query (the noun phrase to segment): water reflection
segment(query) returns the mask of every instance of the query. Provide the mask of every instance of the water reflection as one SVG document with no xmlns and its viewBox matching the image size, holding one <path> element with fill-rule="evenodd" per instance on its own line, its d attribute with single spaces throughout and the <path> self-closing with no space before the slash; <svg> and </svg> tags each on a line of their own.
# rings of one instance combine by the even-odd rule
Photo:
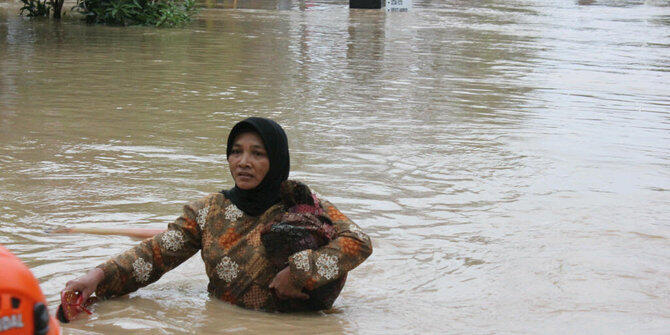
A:
<svg viewBox="0 0 670 335">
<path fill-rule="evenodd" d="M 208 334 L 225 332 L 238 333 L 272 333 L 280 329 L 286 329 L 296 333 L 342 333 L 348 326 L 347 322 L 334 316 L 319 313 L 271 314 L 246 310 L 225 304 L 205 295 L 193 295 L 188 292 L 166 288 L 166 290 L 151 295 L 117 299 L 96 305 L 95 314 L 104 315 L 106 319 L 93 317 L 86 323 L 74 323 L 68 326 L 69 331 L 95 332 L 103 334 L 120 333 L 131 331 L 135 334 L 177 333 Z M 184 310 L 186 314 L 166 315 L 162 311 L 167 309 Z M 258 322 L 259 318 L 263 318 L 263 322 Z M 176 301 L 175 296 L 180 297 Z"/>
<path fill-rule="evenodd" d="M 347 74 L 354 79 L 355 87 L 348 87 L 349 93 L 361 99 L 369 99 L 369 101 L 378 101 L 384 94 L 383 88 L 378 85 L 382 76 L 385 72 L 383 68 L 386 42 L 385 37 L 385 23 L 386 15 L 380 11 L 359 11 L 349 11 L 346 46 Z"/>
</svg>

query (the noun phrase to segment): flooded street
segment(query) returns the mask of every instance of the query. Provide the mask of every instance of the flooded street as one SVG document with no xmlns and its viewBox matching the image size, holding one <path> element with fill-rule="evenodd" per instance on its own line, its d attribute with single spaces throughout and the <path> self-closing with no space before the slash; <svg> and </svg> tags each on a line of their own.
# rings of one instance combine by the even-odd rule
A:
<svg viewBox="0 0 670 335">
<path fill-rule="evenodd" d="M 39 280 L 53 313 L 66 282 L 139 242 L 127 237 L 48 233 L 57 227 L 162 228 L 181 214 L 182 204 L 233 185 L 225 159 L 225 142 L 231 126 L 248 115 L 275 118 L 287 130 L 291 151 L 291 178 L 301 179 L 337 206 L 373 238 L 373 256 L 349 274 L 348 281 L 332 312 L 309 314 L 273 314 L 244 310 L 209 297 L 204 267 L 199 254 L 151 285 L 126 297 L 97 304 L 93 316 L 63 326 L 65 334 L 207 334 L 219 333 L 420 334 L 573 334 L 667 334 L 670 324 L 670 7 L 669 1 L 416 0 L 410 13 L 349 9 L 346 1 L 239 0 L 207 3 L 192 25 L 179 29 L 89 26 L 70 20 L 57 23 L 17 17 L 19 3 L 0 2 L 0 243 L 25 261 Z"/>
</svg>

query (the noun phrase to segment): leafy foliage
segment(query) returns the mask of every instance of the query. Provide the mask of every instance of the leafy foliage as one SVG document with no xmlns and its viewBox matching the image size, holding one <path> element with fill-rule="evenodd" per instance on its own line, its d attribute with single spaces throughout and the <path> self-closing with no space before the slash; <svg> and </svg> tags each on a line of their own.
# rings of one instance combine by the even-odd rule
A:
<svg viewBox="0 0 670 335">
<path fill-rule="evenodd" d="M 195 5 L 195 0 L 78 0 L 76 8 L 85 15 L 87 23 L 101 23 L 113 25 L 153 25 L 157 27 L 173 27 L 185 25 L 191 21 L 192 17 L 197 11 Z M 34 1 L 32 0 L 21 0 L 24 1 Z"/>
<path fill-rule="evenodd" d="M 24 12 L 27 12 L 26 17 L 48 17 L 49 13 L 51 9 L 51 4 L 46 1 L 48 0 L 20 0 L 24 4 L 20 9 L 20 15 L 24 15 Z"/>
</svg>

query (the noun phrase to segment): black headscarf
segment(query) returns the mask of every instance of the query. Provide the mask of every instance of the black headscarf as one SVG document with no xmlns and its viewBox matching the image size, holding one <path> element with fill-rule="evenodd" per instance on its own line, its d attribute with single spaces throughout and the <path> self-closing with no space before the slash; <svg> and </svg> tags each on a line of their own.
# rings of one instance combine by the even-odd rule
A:
<svg viewBox="0 0 670 335">
<path fill-rule="evenodd" d="M 236 124 L 232 129 L 228 137 L 227 144 L 227 157 L 229 156 L 236 137 L 242 133 L 252 131 L 258 133 L 262 140 L 269 159 L 270 165 L 269 170 L 264 178 L 256 188 L 249 190 L 245 190 L 241 189 L 236 186 L 228 190 L 221 191 L 230 201 L 247 214 L 253 216 L 257 216 L 263 213 L 273 205 L 280 202 L 279 192 L 281 183 L 288 178 L 290 167 L 290 161 L 287 137 L 280 125 L 269 119 L 257 117 L 250 117 Z"/>
</svg>

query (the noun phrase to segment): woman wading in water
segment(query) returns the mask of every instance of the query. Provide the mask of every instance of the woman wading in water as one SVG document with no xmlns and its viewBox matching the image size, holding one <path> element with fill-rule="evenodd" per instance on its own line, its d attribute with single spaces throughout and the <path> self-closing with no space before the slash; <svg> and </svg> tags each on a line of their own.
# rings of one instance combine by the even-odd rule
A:
<svg viewBox="0 0 670 335">
<path fill-rule="evenodd" d="M 232 189 L 209 195 L 184 207 L 184 213 L 163 232 L 91 270 L 82 277 L 68 282 L 63 292 L 79 292 L 84 302 L 94 291 L 97 297 L 108 298 L 127 294 L 158 280 L 163 274 L 179 265 L 200 250 L 209 280 L 208 291 L 219 299 L 250 309 L 272 311 L 320 310 L 330 308 L 344 284 L 347 273 L 366 259 L 372 252 L 371 240 L 360 228 L 324 199 L 319 199 L 303 183 L 287 180 L 290 166 L 287 138 L 282 128 L 272 120 L 261 118 L 248 118 L 236 124 L 230 132 L 227 143 L 227 159 L 235 185 Z"/>
</svg>

